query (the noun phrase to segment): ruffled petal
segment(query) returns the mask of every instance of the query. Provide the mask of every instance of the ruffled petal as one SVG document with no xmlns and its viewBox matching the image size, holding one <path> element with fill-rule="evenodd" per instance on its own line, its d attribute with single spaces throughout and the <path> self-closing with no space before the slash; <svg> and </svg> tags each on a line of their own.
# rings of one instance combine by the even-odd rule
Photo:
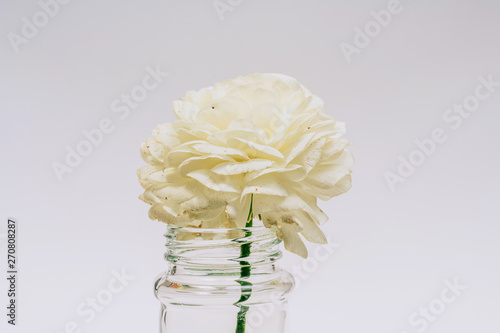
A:
<svg viewBox="0 0 500 333">
<path fill-rule="evenodd" d="M 351 171 L 350 167 L 353 162 L 351 153 L 348 151 L 343 151 L 340 157 L 330 164 L 322 164 L 315 167 L 308 175 L 301 184 L 302 188 L 310 194 L 315 196 L 323 200 L 327 200 L 346 192 L 351 188 Z"/>
<path fill-rule="evenodd" d="M 296 222 L 294 222 L 288 214 L 284 214 L 280 212 L 272 212 L 268 213 L 261 214 L 263 222 L 266 227 L 275 229 L 277 237 L 283 241 L 286 249 L 307 259 L 308 251 L 299 235 L 302 229 Z"/>
<path fill-rule="evenodd" d="M 275 148 L 268 146 L 259 144 L 255 142 L 246 139 L 238 138 L 233 138 L 228 140 L 228 144 L 233 147 L 237 148 L 245 152 L 249 157 L 254 158 L 264 158 L 276 161 L 284 158 L 283 154 Z"/>
<path fill-rule="evenodd" d="M 207 156 L 203 156 L 191 157 L 185 160 L 180 164 L 178 168 L 178 172 L 183 176 L 185 176 L 189 173 L 197 170 L 206 169 L 210 169 L 224 162 L 231 161 L 235 161 L 231 158 L 226 156 L 209 155 Z"/>
<path fill-rule="evenodd" d="M 201 184 L 206 187 L 215 191 L 238 193 L 240 192 L 240 185 L 235 181 L 231 181 L 231 176 L 220 175 L 213 172 L 209 170 L 195 170 L 197 171 L 190 172 L 187 176 L 196 180 Z"/>
<path fill-rule="evenodd" d="M 248 161 L 242 162 L 226 162 L 220 163 L 213 167 L 212 170 L 215 173 L 221 175 L 239 175 L 258 170 L 263 170 L 273 165 L 274 163 L 273 161 L 262 159 L 253 159 Z"/>
</svg>

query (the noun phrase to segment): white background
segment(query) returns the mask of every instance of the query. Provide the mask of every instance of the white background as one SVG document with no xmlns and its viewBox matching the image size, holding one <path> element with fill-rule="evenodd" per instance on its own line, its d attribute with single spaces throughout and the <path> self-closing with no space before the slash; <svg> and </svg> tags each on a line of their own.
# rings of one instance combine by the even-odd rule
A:
<svg viewBox="0 0 500 333">
<path fill-rule="evenodd" d="M 192 89 L 199 89 L 224 79 L 255 72 L 276 72 L 293 76 L 324 100 L 329 114 L 346 123 L 356 160 L 352 191 L 321 206 L 331 218 L 323 230 L 339 246 L 330 258 L 319 263 L 290 298 L 289 332 L 397 333 L 418 331 L 407 321 L 414 312 L 438 299 L 446 286 L 443 280 L 457 278 L 467 289 L 427 326 L 426 332 L 495 333 L 500 331 L 499 155 L 500 86 L 456 130 L 442 118 L 448 108 L 472 95 L 481 75 L 500 82 L 500 3 L 496 1 L 459 1 L 401 0 L 402 11 L 348 62 L 339 45 L 343 42 L 354 45 L 355 30 L 374 20 L 369 11 L 386 9 L 388 1 L 232 1 L 231 9 L 219 14 L 211 1 L 171 1 L 75 0 L 60 6 L 59 12 L 16 52 L 7 35 L 12 32 L 22 37 L 23 16 L 29 20 L 42 9 L 36 1 L 0 0 L 0 49 L 1 170 L 0 191 L 1 232 L 5 233 L 7 216 L 19 220 L 19 324 L 13 329 L 5 324 L 6 285 L 3 277 L 0 292 L 1 332 L 63 332 L 66 324 L 74 320 L 83 332 L 157 332 L 158 304 L 153 295 L 152 281 L 166 267 L 162 257 L 164 225 L 147 219 L 147 205 L 136 198 L 141 192 L 134 171 L 143 164 L 138 147 L 157 124 L 173 120 L 170 103 Z M 64 163 L 67 146 L 74 148 L 85 138 L 81 131 L 95 129 L 103 118 L 110 118 L 115 127 L 72 172 L 58 180 L 51 163 Z M 392 192 L 383 174 L 397 171 L 400 157 L 408 158 L 418 148 L 414 141 L 429 138 L 435 128 L 442 128 L 448 138 Z M 170 75 L 123 120 L 111 110 L 112 102 L 142 82 L 147 67 L 158 67 Z M 88 324 L 75 312 L 78 306 L 107 286 L 115 269 L 136 277 Z M 285 260 L 287 267 L 300 267 L 302 261 L 288 253 Z M 5 242 L 3 238 L 1 266 L 5 270 Z"/>
</svg>

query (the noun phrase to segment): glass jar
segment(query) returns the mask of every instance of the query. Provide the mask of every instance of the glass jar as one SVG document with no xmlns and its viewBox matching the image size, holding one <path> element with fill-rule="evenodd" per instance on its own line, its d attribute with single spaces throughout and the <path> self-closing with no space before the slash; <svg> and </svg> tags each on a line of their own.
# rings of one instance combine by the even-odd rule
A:
<svg viewBox="0 0 500 333">
<path fill-rule="evenodd" d="M 272 230 L 264 227 L 256 227 L 233 229 L 205 229 L 168 226 L 165 236 L 167 250 L 164 257 L 168 263 L 168 270 L 160 275 L 155 283 L 155 294 L 161 304 L 160 333 L 192 333 L 196 332 L 211 333 L 281 333 L 285 332 L 286 296 L 293 289 L 294 281 L 291 274 L 279 268 L 276 264 L 282 255 L 279 246 L 280 241 Z"/>
</svg>

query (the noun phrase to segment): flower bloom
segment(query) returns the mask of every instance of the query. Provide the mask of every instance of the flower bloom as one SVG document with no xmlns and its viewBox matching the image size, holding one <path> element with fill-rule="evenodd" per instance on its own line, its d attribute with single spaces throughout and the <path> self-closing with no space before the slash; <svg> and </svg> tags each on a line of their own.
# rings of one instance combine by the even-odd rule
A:
<svg viewBox="0 0 500 333">
<path fill-rule="evenodd" d="M 147 165 L 138 170 L 139 180 L 145 191 L 140 198 L 151 205 L 149 217 L 172 225 L 208 228 L 233 228 L 245 226 L 252 199 L 254 214 L 260 218 L 266 227 L 273 228 L 289 250 L 306 258 L 307 250 L 298 233 L 310 242 L 326 243 L 326 238 L 319 226 L 327 221 L 327 217 L 317 204 L 317 199 L 328 200 L 349 190 L 351 186 L 352 155 L 345 149 L 350 143 L 342 137 L 345 125 L 326 114 L 322 100 L 292 78 L 281 74 L 254 74 L 217 83 L 212 87 L 190 92 L 172 104 L 177 121 L 160 125 L 152 133 L 153 137 L 142 144 L 141 153 Z"/>
</svg>

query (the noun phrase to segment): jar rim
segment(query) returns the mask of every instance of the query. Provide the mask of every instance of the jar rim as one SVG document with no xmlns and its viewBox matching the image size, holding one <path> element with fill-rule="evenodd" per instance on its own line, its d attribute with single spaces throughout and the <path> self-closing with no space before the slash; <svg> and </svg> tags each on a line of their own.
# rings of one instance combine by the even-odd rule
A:
<svg viewBox="0 0 500 333">
<path fill-rule="evenodd" d="M 236 239 L 240 241 L 251 242 L 258 240 L 273 239 L 278 239 L 274 228 L 268 228 L 263 225 L 239 228 L 208 228 L 186 227 L 170 225 L 167 225 L 167 229 L 164 235 L 168 240 L 167 245 L 191 244 L 195 239 L 203 239 L 203 246 L 205 246 L 231 242 Z"/>
<path fill-rule="evenodd" d="M 263 225 L 254 226 L 250 227 L 225 228 L 210 228 L 186 227 L 167 224 L 167 229 L 170 230 L 180 230 L 196 232 L 205 232 L 222 233 L 230 231 L 239 231 L 243 230 L 248 231 L 252 231 L 269 230 L 270 232 L 274 232 L 273 229 L 266 227 Z"/>
</svg>

